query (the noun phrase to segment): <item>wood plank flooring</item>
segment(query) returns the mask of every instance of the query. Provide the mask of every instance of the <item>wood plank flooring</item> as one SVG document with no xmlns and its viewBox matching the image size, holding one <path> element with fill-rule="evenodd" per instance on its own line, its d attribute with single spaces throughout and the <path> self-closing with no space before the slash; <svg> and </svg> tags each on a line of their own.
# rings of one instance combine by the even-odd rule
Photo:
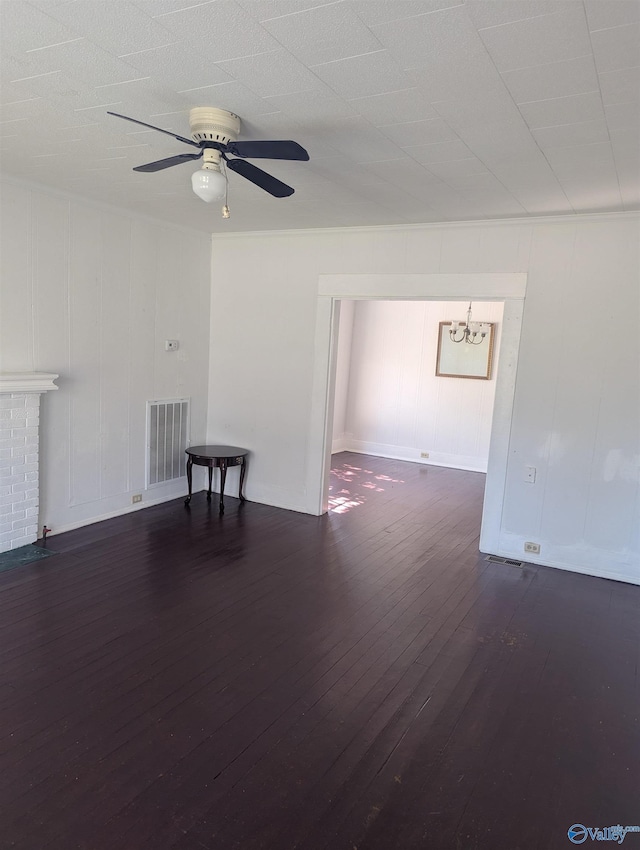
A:
<svg viewBox="0 0 640 850">
<path fill-rule="evenodd" d="M 48 539 L 56 556 L 0 574 L 0 847 L 24 850 L 388 850 L 553 850 L 572 846 L 566 832 L 574 822 L 593 827 L 640 824 L 640 588 L 536 566 L 515 567 L 489 563 L 477 550 L 484 475 L 345 453 L 334 457 L 330 515 L 316 518 L 229 498 L 223 518 L 200 492 L 187 510 L 179 500 Z M 640 835 L 629 834 L 624 846 L 640 848 Z"/>
</svg>

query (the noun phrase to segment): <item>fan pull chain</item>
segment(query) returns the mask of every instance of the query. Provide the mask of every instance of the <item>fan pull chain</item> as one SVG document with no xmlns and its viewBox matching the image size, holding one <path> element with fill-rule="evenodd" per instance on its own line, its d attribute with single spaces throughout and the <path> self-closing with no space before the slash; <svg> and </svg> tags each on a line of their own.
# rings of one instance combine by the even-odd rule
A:
<svg viewBox="0 0 640 850">
<path fill-rule="evenodd" d="M 224 165 L 225 187 L 225 195 L 224 204 L 222 210 L 222 219 L 230 219 L 230 211 L 228 205 L 228 173 L 226 167 L 226 161 Z M 221 160 L 221 164 L 225 160 Z"/>
</svg>

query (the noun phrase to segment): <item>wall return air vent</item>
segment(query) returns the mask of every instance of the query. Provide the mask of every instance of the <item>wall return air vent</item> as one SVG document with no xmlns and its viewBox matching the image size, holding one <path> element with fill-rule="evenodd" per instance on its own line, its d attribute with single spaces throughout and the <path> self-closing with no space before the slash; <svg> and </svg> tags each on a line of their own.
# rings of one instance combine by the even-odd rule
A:
<svg viewBox="0 0 640 850">
<path fill-rule="evenodd" d="M 146 482 L 147 487 L 156 485 L 163 482 L 181 478 L 186 475 L 186 457 L 185 452 L 189 438 L 189 398 L 181 399 L 147 401 L 147 437 Z"/>
</svg>

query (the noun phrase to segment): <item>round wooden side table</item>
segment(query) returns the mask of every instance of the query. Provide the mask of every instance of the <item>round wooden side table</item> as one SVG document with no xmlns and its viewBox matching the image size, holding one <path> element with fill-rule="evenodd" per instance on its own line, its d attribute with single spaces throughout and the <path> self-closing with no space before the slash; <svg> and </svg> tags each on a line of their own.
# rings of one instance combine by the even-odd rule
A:
<svg viewBox="0 0 640 850">
<path fill-rule="evenodd" d="M 188 496 L 185 500 L 185 505 L 189 505 L 192 495 L 192 466 L 196 465 L 209 467 L 207 501 L 211 501 L 212 489 L 212 474 L 214 468 L 220 468 L 220 503 L 219 510 L 220 514 L 224 513 L 224 492 L 227 468 L 240 465 L 239 494 L 240 501 L 244 502 L 243 488 L 246 469 L 246 458 L 249 450 L 240 447 L 220 445 L 199 445 L 185 449 L 188 456 L 187 465 Z"/>
</svg>

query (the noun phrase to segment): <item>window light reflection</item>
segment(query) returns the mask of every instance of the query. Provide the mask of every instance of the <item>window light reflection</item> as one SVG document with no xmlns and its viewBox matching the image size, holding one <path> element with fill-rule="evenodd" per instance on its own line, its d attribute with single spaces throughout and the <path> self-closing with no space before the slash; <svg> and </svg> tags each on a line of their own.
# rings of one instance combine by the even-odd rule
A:
<svg viewBox="0 0 640 850">
<path fill-rule="evenodd" d="M 333 467 L 330 472 L 329 507 L 329 513 L 345 513 L 365 503 L 365 496 L 355 491 L 360 488 L 371 492 L 384 492 L 385 488 L 380 484 L 384 482 L 390 484 L 401 484 L 406 483 L 401 479 L 396 479 L 384 474 L 376 475 L 370 470 L 346 463 Z M 340 486 L 348 483 L 349 487 Z M 372 479 L 366 477 L 372 475 Z"/>
</svg>

